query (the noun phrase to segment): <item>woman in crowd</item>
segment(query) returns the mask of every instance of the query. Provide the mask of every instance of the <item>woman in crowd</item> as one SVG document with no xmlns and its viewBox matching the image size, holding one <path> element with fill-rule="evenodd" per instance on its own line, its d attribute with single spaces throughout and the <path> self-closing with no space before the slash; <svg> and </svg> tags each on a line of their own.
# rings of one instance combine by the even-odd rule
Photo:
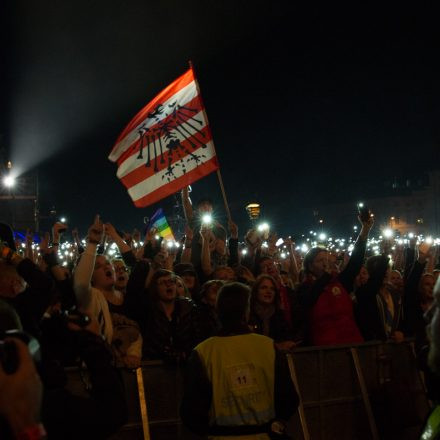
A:
<svg viewBox="0 0 440 440">
<path fill-rule="evenodd" d="M 349 294 L 353 289 L 354 281 L 362 266 L 364 258 L 367 238 L 373 223 L 373 217 L 369 217 L 367 220 L 361 221 L 362 227 L 351 256 L 345 268 L 339 273 L 329 273 L 328 258 L 328 250 L 318 247 L 310 249 L 304 259 L 304 280 L 298 289 L 301 303 L 308 317 L 307 334 L 308 343 L 315 345 L 329 345 L 358 343 L 362 342 L 363 338 L 355 320 L 353 308 L 353 302 Z"/>
<path fill-rule="evenodd" d="M 365 340 L 393 340 L 400 343 L 404 337 L 403 333 L 402 298 L 400 293 L 390 281 L 391 270 L 389 266 L 389 258 L 384 255 L 370 257 L 367 261 L 367 268 L 369 276 L 367 283 L 357 289 L 355 293 L 357 301 L 356 316 L 359 327 Z"/>
<path fill-rule="evenodd" d="M 251 290 L 251 303 L 249 323 L 250 328 L 255 332 L 273 338 L 278 348 L 286 350 L 292 349 L 296 344 L 293 339 L 293 335 L 291 330 L 283 315 L 280 305 L 279 290 L 275 281 L 271 275 L 261 274 L 257 279 Z"/>
<path fill-rule="evenodd" d="M 220 329 L 220 322 L 217 315 L 216 306 L 217 294 L 219 290 L 225 283 L 223 280 L 210 280 L 203 285 L 201 289 L 201 300 L 198 307 L 199 325 L 201 339 L 204 340 L 217 334 Z"/>
</svg>

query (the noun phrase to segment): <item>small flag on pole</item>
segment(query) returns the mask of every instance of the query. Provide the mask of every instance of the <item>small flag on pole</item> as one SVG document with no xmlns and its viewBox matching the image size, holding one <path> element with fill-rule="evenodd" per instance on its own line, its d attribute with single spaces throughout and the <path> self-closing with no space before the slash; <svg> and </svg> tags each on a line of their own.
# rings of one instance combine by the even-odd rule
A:
<svg viewBox="0 0 440 440">
<path fill-rule="evenodd" d="M 167 241 L 175 241 L 175 239 L 172 230 L 167 221 L 166 217 L 163 212 L 162 208 L 159 208 L 154 214 L 151 218 L 148 226 L 147 230 L 153 227 L 157 229 L 157 233 Z"/>
<path fill-rule="evenodd" d="M 118 165 L 117 176 L 126 187 L 136 207 L 146 207 L 178 191 L 184 187 L 217 170 L 219 166 L 210 130 L 193 70 L 191 67 L 187 72 L 172 83 L 161 92 L 134 117 L 118 138 L 108 158 Z"/>
</svg>

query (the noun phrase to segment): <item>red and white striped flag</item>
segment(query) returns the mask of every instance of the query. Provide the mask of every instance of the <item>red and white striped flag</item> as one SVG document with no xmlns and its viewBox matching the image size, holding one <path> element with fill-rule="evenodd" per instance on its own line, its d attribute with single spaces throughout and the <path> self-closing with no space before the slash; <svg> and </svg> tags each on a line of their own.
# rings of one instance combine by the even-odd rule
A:
<svg viewBox="0 0 440 440">
<path fill-rule="evenodd" d="M 192 68 L 162 91 L 133 118 L 118 138 L 109 156 L 109 160 L 118 164 L 117 176 L 126 187 L 130 196 L 137 207 L 146 207 L 176 192 L 197 180 L 217 170 L 219 166 L 217 160 L 211 132 L 204 111 L 204 107 L 198 89 Z"/>
</svg>

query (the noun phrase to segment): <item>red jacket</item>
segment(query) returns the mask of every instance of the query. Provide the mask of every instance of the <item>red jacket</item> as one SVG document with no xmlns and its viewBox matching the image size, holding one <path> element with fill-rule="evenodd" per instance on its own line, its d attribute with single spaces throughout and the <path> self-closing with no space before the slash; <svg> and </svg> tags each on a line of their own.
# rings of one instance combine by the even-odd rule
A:
<svg viewBox="0 0 440 440">
<path fill-rule="evenodd" d="M 337 277 L 332 277 L 309 312 L 309 334 L 311 345 L 330 345 L 360 343 L 364 341 L 355 321 L 352 300 L 345 288 L 339 281 Z"/>
</svg>

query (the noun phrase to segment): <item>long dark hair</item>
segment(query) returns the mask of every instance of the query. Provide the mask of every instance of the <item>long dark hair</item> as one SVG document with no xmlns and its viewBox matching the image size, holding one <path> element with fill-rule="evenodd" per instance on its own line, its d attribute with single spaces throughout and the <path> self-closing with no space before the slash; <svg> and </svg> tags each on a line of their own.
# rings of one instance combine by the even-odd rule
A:
<svg viewBox="0 0 440 440">
<path fill-rule="evenodd" d="M 273 285 L 275 290 L 274 305 L 278 308 L 279 308 L 280 302 L 280 294 L 275 279 L 271 276 L 267 274 L 260 274 L 257 278 L 251 289 L 251 298 L 250 302 L 251 306 L 251 311 L 254 307 L 254 306 L 257 302 L 257 298 L 259 287 L 262 283 L 264 280 L 268 280 L 272 282 Z"/>
</svg>

